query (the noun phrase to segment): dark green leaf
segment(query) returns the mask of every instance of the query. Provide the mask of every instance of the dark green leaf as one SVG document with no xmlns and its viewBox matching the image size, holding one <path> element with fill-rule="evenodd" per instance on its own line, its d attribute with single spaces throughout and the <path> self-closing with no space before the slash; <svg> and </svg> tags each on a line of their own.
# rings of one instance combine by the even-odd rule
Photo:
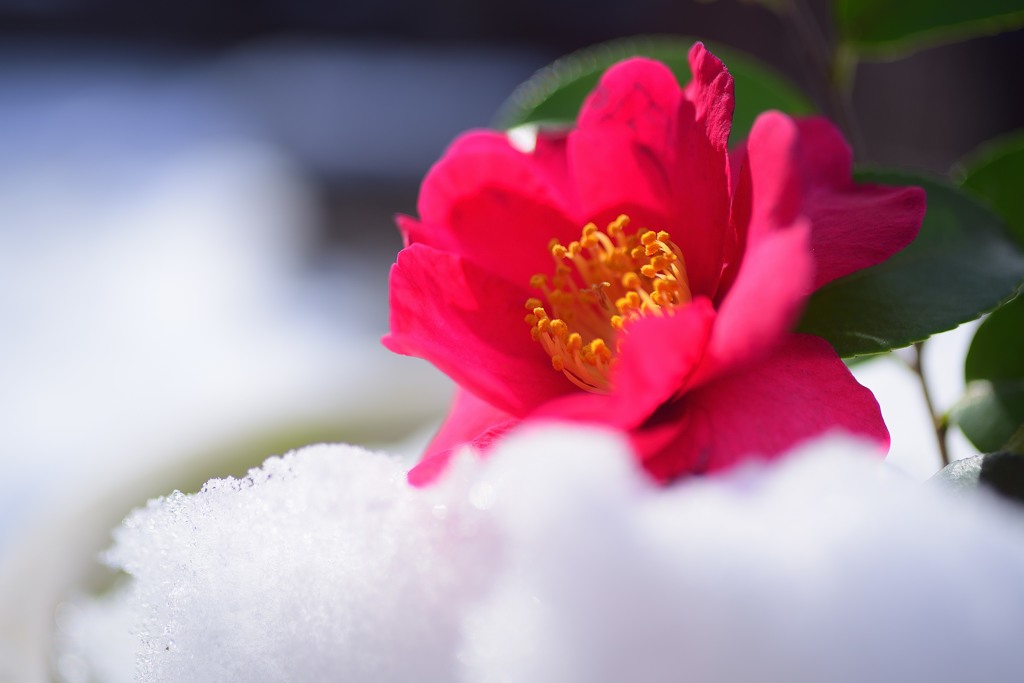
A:
<svg viewBox="0 0 1024 683">
<path fill-rule="evenodd" d="M 1018 297 L 991 314 L 979 328 L 972 343 L 965 362 L 965 376 L 967 387 L 964 398 L 955 405 L 950 415 L 965 434 L 981 451 L 1002 450 L 1024 423 L 1024 323 L 1024 297 Z"/>
<path fill-rule="evenodd" d="M 992 313 L 981 325 L 975 335 L 965 362 L 965 378 L 968 382 L 974 380 L 1024 380 L 1024 297 L 1017 297 Z"/>
<path fill-rule="evenodd" d="M 1024 245 L 1024 198 L 1021 191 L 1021 184 L 1024 177 L 1024 131 L 1020 131 L 985 146 L 969 160 L 962 164 L 962 185 L 970 192 L 980 198 L 1005 220 L 1019 244 Z"/>
<path fill-rule="evenodd" d="M 892 173 L 858 173 L 858 180 L 901 185 L 920 185 L 927 191 L 927 213 L 918 238 L 911 245 L 886 262 L 829 283 L 811 297 L 798 330 L 826 338 L 843 357 L 875 353 L 910 344 L 978 317 L 1012 295 L 1024 277 L 1024 257 L 1006 235 L 1006 228 L 995 214 L 963 191 L 940 181 Z"/>
<path fill-rule="evenodd" d="M 958 490 L 969 490 L 982 486 L 1019 503 L 1024 503 L 1024 455 L 1002 452 L 976 456 L 951 463 L 932 478 Z"/>
<path fill-rule="evenodd" d="M 1014 29 L 1024 26 L 1024 7 L 1018 0 L 836 0 L 835 9 L 840 30 L 844 40 L 869 55 L 884 56 L 888 54 L 896 55 L 916 49 Z"/>
<path fill-rule="evenodd" d="M 978 449 L 988 451 L 1002 448 L 1010 439 L 1022 423 L 1024 412 L 1024 381 L 1012 382 L 989 382 L 982 379 L 969 383 L 964 396 L 951 410 L 951 418 Z"/>
<path fill-rule="evenodd" d="M 497 128 L 509 128 L 528 123 L 555 125 L 568 125 L 575 121 L 580 106 L 608 67 L 623 59 L 634 56 L 644 56 L 664 62 L 684 85 L 691 77 L 686 55 L 696 38 L 650 36 L 622 39 L 594 46 L 562 58 L 539 72 L 517 89 L 501 108 L 497 120 Z M 708 48 L 725 63 L 734 79 L 736 99 L 733 127 L 733 141 L 746 136 L 756 116 L 765 110 L 776 109 L 793 114 L 805 114 L 814 112 L 814 106 L 793 86 L 781 76 L 749 56 L 732 48 L 708 44 Z"/>
</svg>

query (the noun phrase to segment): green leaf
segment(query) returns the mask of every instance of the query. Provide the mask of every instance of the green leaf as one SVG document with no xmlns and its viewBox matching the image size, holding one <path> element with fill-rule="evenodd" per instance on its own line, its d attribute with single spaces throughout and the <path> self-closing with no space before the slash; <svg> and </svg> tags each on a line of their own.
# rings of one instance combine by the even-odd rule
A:
<svg viewBox="0 0 1024 683">
<path fill-rule="evenodd" d="M 1024 380 L 1024 297 L 1017 297 L 992 313 L 981 325 L 976 333 L 965 361 L 965 379 L 969 382 L 975 380 Z"/>
<path fill-rule="evenodd" d="M 951 463 L 933 477 L 933 479 L 957 490 L 969 490 L 984 487 L 1019 503 L 1024 503 L 1024 455 L 1002 452 L 997 452 L 968 458 Z"/>
<path fill-rule="evenodd" d="M 1020 427 L 1024 413 L 1024 382 L 990 382 L 982 380 L 969 384 L 962 399 L 953 408 L 950 414 L 951 420 L 958 425 L 965 435 L 979 450 L 988 451 L 995 450 L 1003 447 Z"/>
<path fill-rule="evenodd" d="M 967 161 L 961 164 L 962 185 L 970 192 L 980 198 L 1005 220 L 1017 242 L 1024 247 L 1024 202 L 1021 195 L 1021 181 L 1024 177 L 1024 129 L 985 145 Z"/>
<path fill-rule="evenodd" d="M 993 312 L 978 329 L 966 358 L 965 375 L 967 386 L 964 397 L 956 404 L 951 412 L 952 419 L 979 450 L 990 451 L 1004 449 L 1024 424 L 1024 316 L 1024 296 L 1020 296 Z"/>
<path fill-rule="evenodd" d="M 617 62 L 633 56 L 644 56 L 663 62 L 672 70 L 682 85 L 691 79 L 687 56 L 690 48 L 697 39 L 684 37 L 640 36 L 600 44 L 569 55 L 539 71 L 516 90 L 499 110 L 496 127 L 509 128 L 529 123 L 558 126 L 566 126 L 573 123 L 584 100 L 595 86 L 606 69 Z M 725 63 L 734 79 L 736 99 L 733 126 L 733 141 L 746 136 L 757 115 L 766 110 L 776 109 L 793 114 L 812 114 L 816 109 L 800 92 L 780 75 L 744 53 L 729 47 L 707 44 L 708 48 Z"/>
<path fill-rule="evenodd" d="M 927 192 L 927 211 L 919 236 L 912 244 L 886 262 L 831 282 L 811 296 L 798 330 L 826 338 L 842 357 L 876 353 L 907 345 L 976 318 L 1013 294 L 1024 277 L 1024 257 L 1007 235 L 1004 224 L 992 211 L 959 189 L 941 181 L 889 172 L 857 173 L 858 180 L 900 185 L 921 185 Z"/>
<path fill-rule="evenodd" d="M 1024 7 L 1019 0 L 837 0 L 834 9 L 842 38 L 861 52 L 871 56 L 897 56 L 917 49 L 1015 29 L 1024 26 Z"/>
</svg>

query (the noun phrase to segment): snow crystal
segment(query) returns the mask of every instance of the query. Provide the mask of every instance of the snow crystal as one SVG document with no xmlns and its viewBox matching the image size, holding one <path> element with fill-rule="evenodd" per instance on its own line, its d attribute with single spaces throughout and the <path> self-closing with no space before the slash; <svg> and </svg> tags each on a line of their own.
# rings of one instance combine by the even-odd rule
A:
<svg viewBox="0 0 1024 683">
<path fill-rule="evenodd" d="M 270 461 L 243 480 L 213 480 L 198 495 L 161 498 L 127 519 L 107 560 L 133 575 L 131 589 L 120 597 L 133 611 L 139 636 L 136 676 L 141 681 L 414 681 L 509 682 L 694 681 L 699 683 L 1017 680 L 1017 645 L 1024 636 L 1024 522 L 1016 511 L 983 496 L 958 496 L 933 485 L 913 482 L 879 464 L 868 447 L 836 437 L 812 444 L 774 465 L 756 465 L 662 489 L 650 483 L 634 464 L 625 441 L 605 431 L 550 427 L 511 436 L 483 463 L 465 454 L 438 487 L 411 490 L 397 461 L 350 446 L 316 446 Z"/>
<path fill-rule="evenodd" d="M 107 561 L 136 577 L 129 599 L 141 609 L 139 679 L 149 681 L 399 681 L 413 666 L 425 680 L 451 680 L 459 612 L 450 607 L 475 591 L 477 575 L 489 565 L 490 540 L 455 515 L 437 517 L 435 495 L 419 495 L 406 484 L 404 470 L 397 460 L 351 447 L 316 446 L 282 458 L 272 458 L 244 479 L 211 480 L 197 495 L 172 494 L 131 515 L 118 532 Z"/>
</svg>

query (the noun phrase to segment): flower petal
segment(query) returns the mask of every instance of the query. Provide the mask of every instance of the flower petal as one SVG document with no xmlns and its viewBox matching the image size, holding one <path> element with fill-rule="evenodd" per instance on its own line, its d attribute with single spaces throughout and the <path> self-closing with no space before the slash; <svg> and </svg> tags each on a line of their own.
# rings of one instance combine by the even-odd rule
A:
<svg viewBox="0 0 1024 683">
<path fill-rule="evenodd" d="M 728 143 L 734 106 L 733 81 L 723 63 L 706 50 L 700 42 L 690 50 L 689 60 L 693 78 L 687 86 L 676 117 L 677 122 L 672 143 L 674 154 L 671 170 L 672 201 L 671 210 L 677 221 L 668 229 L 684 254 L 692 291 L 715 299 L 725 257 L 725 249 L 730 233 L 730 211 Z"/>
<path fill-rule="evenodd" d="M 453 455 L 463 446 L 470 446 L 479 451 L 486 450 L 494 440 L 518 424 L 519 420 L 481 400 L 465 390 L 459 389 L 455 395 L 450 412 L 436 435 L 426 449 L 421 461 L 408 472 L 409 483 L 418 487 L 430 484 L 444 471 Z"/>
<path fill-rule="evenodd" d="M 592 221 L 602 226 L 620 214 L 629 214 L 634 226 L 658 230 L 669 228 L 671 193 L 664 164 L 655 151 L 637 143 L 631 130 L 609 126 L 602 130 L 580 129 L 571 132 L 569 140 L 570 171 L 575 181 L 581 209 L 587 221 Z"/>
<path fill-rule="evenodd" d="M 877 403 L 870 391 L 859 385 L 826 341 L 810 335 L 792 335 L 774 355 L 743 371 L 720 379 L 685 395 L 681 400 L 659 412 L 650 422 L 631 436 L 646 469 L 659 480 L 668 481 L 684 474 L 720 470 L 750 458 L 771 459 L 803 440 L 833 430 L 841 430 L 876 441 L 881 448 L 888 449 L 889 437 Z"/>
<path fill-rule="evenodd" d="M 667 150 L 671 140 L 677 108 L 683 93 L 675 76 L 667 66 L 654 60 L 637 57 L 620 62 L 606 71 L 595 89 L 587 98 L 581 108 L 577 122 L 577 129 L 599 133 L 612 129 L 630 130 L 637 144 L 654 151 Z"/>
<path fill-rule="evenodd" d="M 717 326 L 716 313 L 708 299 L 698 298 L 674 315 L 662 317 L 647 317 L 631 323 L 623 337 L 617 364 L 613 371 L 611 378 L 614 389 L 616 419 L 610 421 L 615 427 L 634 428 L 654 413 L 659 407 L 681 391 L 701 362 L 707 350 L 710 337 Z"/>
<path fill-rule="evenodd" d="M 792 119 L 775 111 L 760 116 L 751 132 L 747 153 L 751 179 L 752 205 L 749 233 L 751 240 L 767 231 L 789 225 L 799 213 L 811 220 L 811 247 L 816 259 L 815 289 L 834 279 L 882 262 L 909 244 L 917 234 L 925 211 L 925 194 L 920 188 L 853 183 L 851 174 L 852 155 L 840 132 L 824 118 Z"/>
<path fill-rule="evenodd" d="M 747 152 L 745 144 L 738 145 L 729 153 L 729 180 L 731 201 L 729 223 L 723 246 L 723 267 L 715 299 L 716 305 L 728 293 L 737 276 L 747 242 L 747 233 L 751 220 L 751 183 L 749 166 L 746 162 Z"/>
<path fill-rule="evenodd" d="M 403 240 L 403 248 L 415 243 L 427 244 L 433 248 L 458 254 L 459 245 L 448 232 L 440 228 L 425 225 L 422 221 L 410 216 L 399 214 L 394 217 Z"/>
<path fill-rule="evenodd" d="M 570 175 L 568 157 L 568 132 L 556 132 L 537 131 L 534 148 L 531 155 L 535 165 L 545 173 L 554 187 L 559 188 L 565 193 L 564 199 L 571 208 L 578 205 L 577 193 Z M 586 222 L 579 215 L 575 215 L 578 221 Z"/>
<path fill-rule="evenodd" d="M 802 311 L 813 275 L 814 262 L 809 246 L 809 224 L 802 222 L 786 229 L 774 232 L 752 245 L 745 254 L 735 282 L 721 304 L 711 337 L 708 353 L 698 374 L 690 385 L 702 383 L 725 370 L 731 370 L 771 353 L 790 331 Z"/>
<path fill-rule="evenodd" d="M 609 68 L 581 108 L 576 129 L 569 136 L 569 155 L 570 171 L 575 182 L 581 209 L 586 218 L 600 224 L 622 213 L 630 215 L 635 225 L 663 229 L 670 215 L 671 192 L 667 170 L 671 157 L 671 148 L 676 110 L 683 93 L 673 73 L 661 63 L 642 58 L 632 58 Z"/>
<path fill-rule="evenodd" d="M 499 409 L 514 415 L 524 415 L 540 403 L 575 389 L 565 378 L 551 368 L 550 360 L 538 343 L 533 342 L 523 318 L 526 313 L 523 304 L 529 296 L 525 289 L 516 288 L 459 256 L 436 250 L 422 244 L 414 244 L 400 252 L 390 276 L 391 334 L 384 339 L 385 346 L 395 352 L 427 359 L 458 384 Z"/>
<path fill-rule="evenodd" d="M 585 422 L 594 422 L 622 429 L 631 429 L 639 426 L 663 404 L 679 393 L 704 356 L 716 315 L 709 300 L 701 298 L 671 316 L 643 318 L 630 323 L 624 335 L 611 380 L 614 388 L 612 394 L 575 393 L 555 400 L 543 406 L 531 416 Z"/>
<path fill-rule="evenodd" d="M 609 69 L 581 110 L 577 129 L 569 137 L 569 157 L 572 174 L 578 184 L 580 205 L 587 218 L 600 223 L 623 212 L 630 215 L 637 226 L 668 230 L 685 255 L 692 292 L 714 298 L 721 272 L 729 217 L 729 191 L 727 145 L 733 107 L 733 82 L 724 66 L 699 43 L 689 53 L 694 78 L 683 92 L 668 67 L 646 59 L 630 59 Z"/>
<path fill-rule="evenodd" d="M 535 161 L 531 155 L 515 149 L 503 133 L 475 132 L 459 138 L 427 175 L 420 190 L 418 209 L 421 221 L 419 230 L 407 233 L 412 241 L 457 253 L 514 284 L 526 285 L 534 273 L 551 271 L 551 261 L 546 245 L 555 237 L 565 241 L 578 238 L 582 226 L 567 202 L 568 188 L 557 186 L 556 162 L 551 158 L 558 150 L 545 142 L 542 161 Z"/>
</svg>

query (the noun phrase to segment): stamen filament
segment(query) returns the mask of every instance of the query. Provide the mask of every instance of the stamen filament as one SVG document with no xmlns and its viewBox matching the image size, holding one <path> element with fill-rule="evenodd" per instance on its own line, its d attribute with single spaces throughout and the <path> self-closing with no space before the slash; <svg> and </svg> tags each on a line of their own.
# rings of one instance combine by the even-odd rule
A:
<svg viewBox="0 0 1024 683">
<path fill-rule="evenodd" d="M 531 297 L 525 304 L 529 312 L 524 319 L 531 328 L 531 335 L 551 358 L 553 369 L 562 372 L 575 386 L 590 392 L 606 393 L 611 390 L 611 371 L 623 334 L 627 333 L 629 322 L 647 316 L 672 315 L 676 309 L 688 304 L 692 298 L 682 253 L 665 231 L 642 230 L 628 234 L 629 217 L 621 215 L 601 232 L 593 222 L 584 226 L 579 240 L 564 245 L 554 238 L 548 248 L 554 262 L 553 275 L 536 274 L 530 280 L 531 287 L 541 292 L 542 297 Z"/>
</svg>

